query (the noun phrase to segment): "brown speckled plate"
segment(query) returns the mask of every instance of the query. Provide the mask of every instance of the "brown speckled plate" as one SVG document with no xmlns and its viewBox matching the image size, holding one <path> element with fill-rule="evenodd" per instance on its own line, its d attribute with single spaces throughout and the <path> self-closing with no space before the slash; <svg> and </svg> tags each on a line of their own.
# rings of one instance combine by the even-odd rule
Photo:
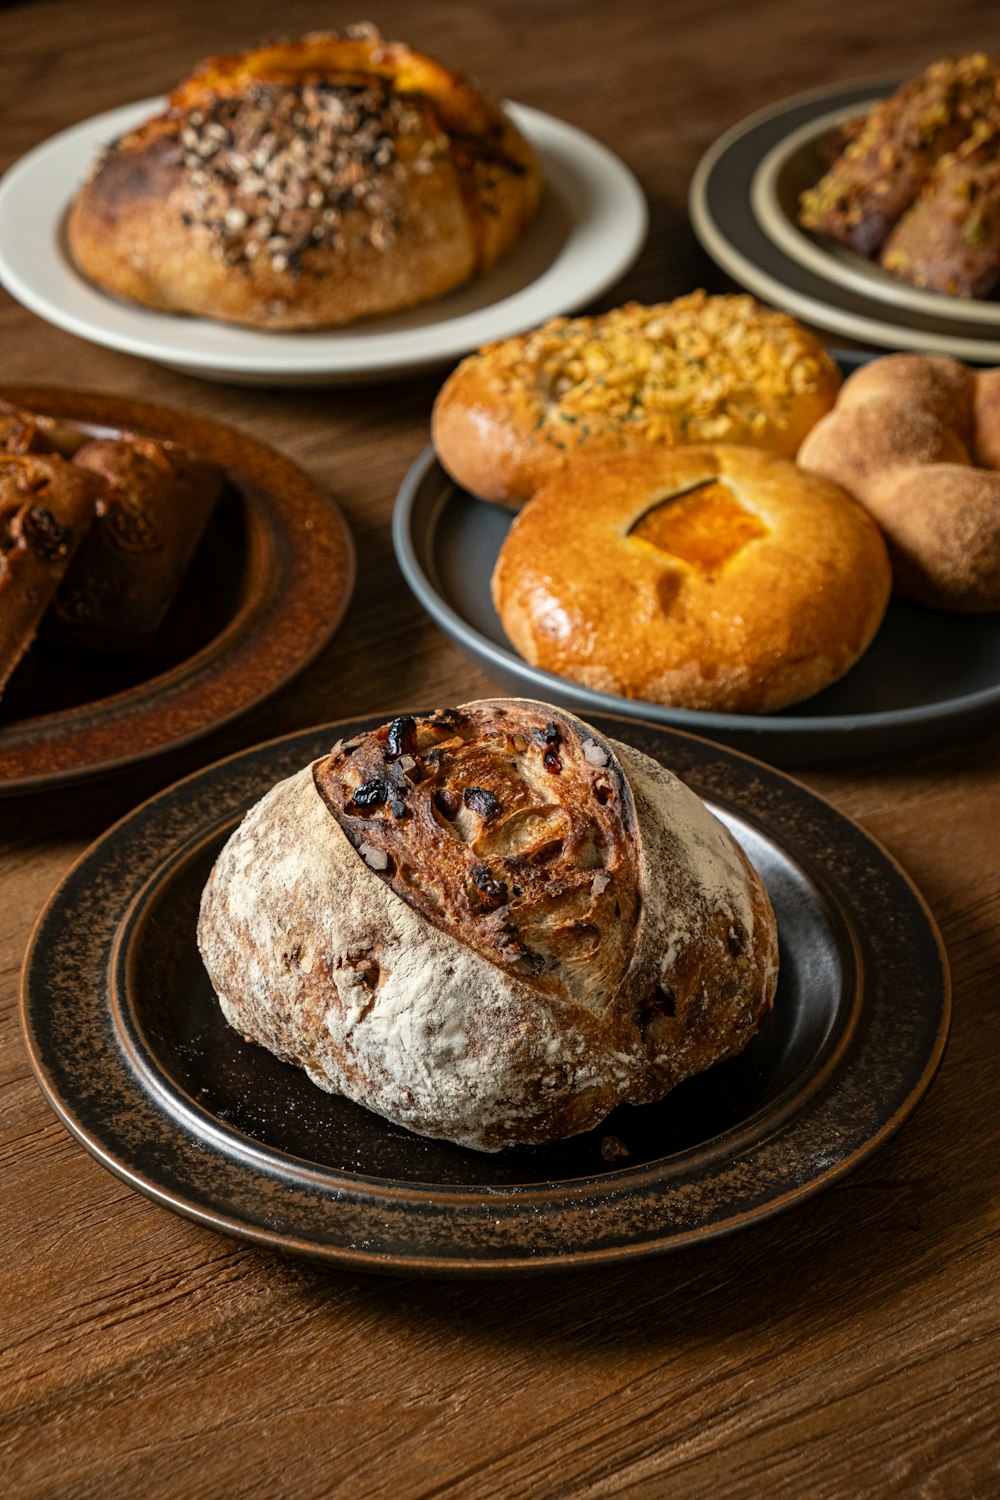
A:
<svg viewBox="0 0 1000 1500">
<path fill-rule="evenodd" d="M 743 1055 L 685 1083 L 658 1105 L 620 1109 L 598 1130 L 555 1145 L 486 1155 L 418 1137 L 310 1084 L 305 1075 L 237 1036 L 223 1021 L 196 950 L 195 929 L 200 892 L 217 852 L 243 812 L 274 783 L 325 752 L 336 738 L 372 727 L 385 718 L 329 726 L 256 747 L 202 771 L 145 803 L 95 844 L 70 871 L 39 918 L 24 964 L 21 1017 L 36 1076 L 59 1117 L 98 1160 L 155 1201 L 207 1225 L 269 1247 L 360 1269 L 406 1273 L 492 1275 L 574 1267 L 646 1255 L 712 1238 L 790 1207 L 862 1162 L 904 1121 L 931 1082 L 944 1048 L 951 1005 L 946 960 L 934 922 L 909 878 L 865 832 L 793 780 L 737 753 L 659 726 L 592 715 L 594 723 L 664 761 L 702 795 L 742 842 L 767 881 L 780 928 L 781 972 L 775 1011 Z"/>
<path fill-rule="evenodd" d="M 61 417 L 102 435 L 127 429 L 177 441 L 223 465 L 228 482 L 175 602 L 148 653 L 134 658 L 57 650 L 39 637 L 15 672 L 0 703 L 0 795 L 31 791 L 105 772 L 181 746 L 245 712 L 287 683 L 323 648 L 343 618 L 354 582 L 354 550 L 346 524 L 336 504 L 293 462 L 242 432 L 187 413 L 109 395 L 47 388 L 3 388 L 0 397 Z"/>
</svg>

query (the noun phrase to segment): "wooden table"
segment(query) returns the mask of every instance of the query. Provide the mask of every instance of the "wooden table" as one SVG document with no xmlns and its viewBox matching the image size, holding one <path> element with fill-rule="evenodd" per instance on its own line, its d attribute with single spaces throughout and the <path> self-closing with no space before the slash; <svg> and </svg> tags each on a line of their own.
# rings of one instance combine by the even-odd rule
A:
<svg viewBox="0 0 1000 1500">
<path fill-rule="evenodd" d="M 438 375 L 388 385 L 309 392 L 254 390 L 202 382 L 75 340 L 0 295 L 3 381 L 72 385 L 157 400 L 236 424 L 295 459 L 340 501 L 357 541 L 359 582 L 345 625 L 319 660 L 271 703 L 184 751 L 93 785 L 0 804 L 0 1121 L 2 1149 L 0 1492 L 8 1497 L 449 1496 L 919 1497 L 923 1500 L 985 1500 L 1000 1493 L 997 1410 L 1000 1153 L 998 1139 L 1000 853 L 997 833 L 998 735 L 900 761 L 802 773 L 802 779 L 872 831 L 919 883 L 942 930 L 954 972 L 955 1021 L 945 1064 L 925 1103 L 895 1139 L 838 1187 L 742 1234 L 656 1260 L 522 1282 L 435 1282 L 318 1269 L 248 1247 L 169 1214 L 102 1170 L 55 1119 L 33 1080 L 18 1029 L 18 975 L 29 930 L 47 894 L 84 847 L 143 798 L 200 765 L 263 738 L 334 718 L 473 697 L 496 690 L 423 614 L 399 579 L 388 531 L 396 486 L 425 441 Z M 686 217 L 686 189 L 697 159 L 725 127 L 782 96 L 836 79 L 915 70 L 951 51 L 1000 48 L 995 8 L 983 0 L 919 7 L 902 0 L 762 0 L 753 8 L 704 4 L 425 0 L 419 9 L 384 0 L 379 25 L 485 78 L 496 91 L 567 119 L 620 152 L 640 177 L 652 208 L 651 238 L 637 266 L 601 305 L 728 286 L 698 248 Z M 7 8 L 0 17 L 2 165 L 57 130 L 107 108 L 161 92 L 205 54 L 355 18 L 296 0 L 223 4 L 57 0 Z"/>
</svg>

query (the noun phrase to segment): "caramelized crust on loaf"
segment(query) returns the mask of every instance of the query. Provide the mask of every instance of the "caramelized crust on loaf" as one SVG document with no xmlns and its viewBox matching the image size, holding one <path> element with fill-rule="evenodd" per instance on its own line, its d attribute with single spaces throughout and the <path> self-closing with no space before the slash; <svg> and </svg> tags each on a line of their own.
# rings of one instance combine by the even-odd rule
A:
<svg viewBox="0 0 1000 1500">
<path fill-rule="evenodd" d="M 57 456 L 33 454 L 0 454 L 0 691 L 34 639 L 39 624 L 94 517 L 100 486 L 95 479 Z"/>
<path fill-rule="evenodd" d="M 890 355 L 861 368 L 847 380 L 834 411 L 820 422 L 804 443 L 798 460 L 803 467 L 844 485 L 868 510 L 885 534 L 893 563 L 894 591 L 901 597 L 937 608 L 967 612 L 1000 610 L 1000 466 L 1000 370 L 976 371 L 944 356 Z"/>
<path fill-rule="evenodd" d="M 805 474 L 790 462 L 743 447 L 721 445 L 645 451 L 582 463 L 545 487 L 518 515 L 501 548 L 492 580 L 493 600 L 511 642 L 528 662 L 598 691 L 701 710 L 766 713 L 814 694 L 844 674 L 869 645 L 882 619 L 890 591 L 890 566 L 878 528 L 841 487 Z"/>
<path fill-rule="evenodd" d="M 841 380 L 837 367 L 818 340 L 788 315 L 768 310 L 747 295 L 710 297 L 699 291 L 669 304 L 648 307 L 633 303 L 599 316 L 552 320 L 533 332 L 489 346 L 464 361 L 444 385 L 433 408 L 433 437 L 441 462 L 456 481 L 483 499 L 520 505 L 577 458 L 649 446 L 715 442 L 742 443 L 792 457 L 809 428 L 831 407 Z"/>
<path fill-rule="evenodd" d="M 68 458 L 72 457 L 86 441 L 85 433 L 46 414 L 37 413 L 17 406 L 4 400 L 0 400 L 0 452 L 15 454 L 38 453 L 56 453 Z"/>
<path fill-rule="evenodd" d="M 635 859 L 635 813 L 627 783 L 597 740 L 567 739 L 566 723 L 521 711 L 509 725 L 505 709 L 492 705 L 458 712 L 444 711 L 426 720 L 400 719 L 371 735 L 336 746 L 315 771 L 317 788 L 352 844 L 398 895 L 436 926 L 444 927 L 492 962 L 548 994 L 602 1006 L 623 979 L 633 943 L 639 903 Z"/>
<path fill-rule="evenodd" d="M 161 624 L 193 556 L 222 487 L 222 469 L 168 441 L 135 436 L 87 441 L 76 453 L 74 463 L 104 481 L 99 514 L 56 596 L 49 623 L 55 636 L 65 644 L 122 652 L 141 650 Z"/>
<path fill-rule="evenodd" d="M 224 1013 L 238 1031 L 300 1067 L 321 1087 L 340 1092 L 412 1130 L 482 1150 L 556 1139 L 590 1129 L 620 1102 L 649 1103 L 683 1079 L 744 1048 L 771 1008 L 777 977 L 777 933 L 766 889 L 737 844 L 694 795 L 663 767 L 551 706 L 522 700 L 492 700 L 392 723 L 334 746 L 330 756 L 275 787 L 250 813 L 221 854 L 203 894 L 198 943 Z"/>
<path fill-rule="evenodd" d="M 231 57 L 209 59 L 170 96 L 167 111 L 119 139 L 101 158 L 72 206 L 69 222 L 70 245 L 80 269 L 101 287 L 142 305 L 275 329 L 331 326 L 435 298 L 489 269 L 523 232 L 536 207 L 541 182 L 534 152 L 501 109 L 460 75 L 367 29 L 360 35 L 315 34 Z"/>
</svg>

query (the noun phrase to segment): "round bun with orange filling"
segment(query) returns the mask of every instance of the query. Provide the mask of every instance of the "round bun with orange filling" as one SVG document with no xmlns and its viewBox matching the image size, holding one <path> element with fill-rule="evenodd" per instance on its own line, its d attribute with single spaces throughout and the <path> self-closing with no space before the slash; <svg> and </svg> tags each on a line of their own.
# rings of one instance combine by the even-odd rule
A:
<svg viewBox="0 0 1000 1500">
<path fill-rule="evenodd" d="M 494 602 L 508 636 L 526 661 L 594 690 L 697 710 L 764 714 L 809 697 L 841 677 L 866 650 L 877 630 L 888 602 L 892 570 L 876 523 L 840 487 L 779 458 L 741 446 L 694 446 L 648 450 L 583 463 L 550 483 L 519 513 L 501 548 L 492 580 Z"/>
<path fill-rule="evenodd" d="M 466 359 L 446 381 L 434 406 L 432 431 L 440 461 L 455 481 L 480 498 L 518 507 L 579 458 L 656 446 L 711 443 L 745 444 L 791 458 L 816 421 L 831 409 L 841 382 L 840 371 L 819 340 L 788 315 L 766 308 L 747 295 L 708 296 L 700 291 L 655 307 L 632 303 L 599 316 L 555 319 L 530 333 L 490 345 Z"/>
<path fill-rule="evenodd" d="M 70 249 L 80 270 L 101 288 L 142 306 L 270 329 L 317 329 L 402 309 L 442 295 L 488 270 L 520 236 L 535 212 L 541 183 L 534 152 L 501 108 L 459 74 L 361 26 L 343 35 L 319 33 L 204 62 L 170 97 L 166 110 L 115 141 L 100 158 L 72 205 L 68 227 Z"/>
</svg>

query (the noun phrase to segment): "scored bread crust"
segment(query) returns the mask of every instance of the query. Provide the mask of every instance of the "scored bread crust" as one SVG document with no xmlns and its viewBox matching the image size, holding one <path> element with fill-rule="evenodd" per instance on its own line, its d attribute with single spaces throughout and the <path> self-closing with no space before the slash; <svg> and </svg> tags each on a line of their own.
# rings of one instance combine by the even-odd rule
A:
<svg viewBox="0 0 1000 1500">
<path fill-rule="evenodd" d="M 598 691 L 700 710 L 763 714 L 811 696 L 843 675 L 869 646 L 890 598 L 891 572 L 886 548 L 876 524 L 843 489 L 784 460 L 743 447 L 718 446 L 655 450 L 592 461 L 552 482 L 517 516 L 501 547 L 491 582 L 494 602 L 508 637 L 527 662 Z M 645 527 L 659 515 L 664 525 L 652 541 Z"/>
<path fill-rule="evenodd" d="M 315 34 L 204 62 L 171 95 L 166 110 L 115 141 L 101 157 L 73 202 L 68 221 L 69 247 L 80 270 L 101 288 L 143 306 L 271 329 L 322 328 L 401 309 L 435 298 L 489 270 L 523 232 L 536 210 L 541 179 L 534 151 L 499 105 L 457 73 L 403 45 L 376 35 Z"/>
<path fill-rule="evenodd" d="M 974 370 L 946 356 L 889 355 L 860 368 L 845 383 L 834 408 L 805 440 L 798 459 L 803 467 L 843 485 L 872 515 L 886 538 L 892 562 L 894 592 L 902 598 L 938 609 L 969 613 L 1000 610 L 1000 396 L 1000 369 Z"/>
<path fill-rule="evenodd" d="M 842 379 L 838 368 L 819 340 L 788 315 L 764 307 L 748 295 L 708 296 L 700 290 L 666 305 L 645 306 L 633 302 L 599 316 L 556 319 L 529 333 L 490 345 L 464 360 L 443 385 L 433 408 L 432 435 L 441 463 L 455 481 L 480 498 L 519 508 L 544 485 L 579 460 L 653 446 L 717 442 L 745 444 L 791 458 L 814 423 L 831 408 Z"/>
<path fill-rule="evenodd" d="M 777 977 L 777 935 L 765 886 L 734 839 L 691 791 L 661 765 L 559 710 L 524 700 L 488 700 L 458 709 L 450 721 L 416 720 L 414 759 L 387 756 L 388 729 L 334 748 L 331 757 L 277 785 L 247 816 L 218 859 L 204 893 L 197 938 L 226 1019 L 242 1034 L 304 1069 L 316 1084 L 344 1095 L 411 1130 L 484 1151 L 556 1139 L 590 1129 L 618 1104 L 654 1101 L 683 1079 L 744 1048 L 771 1008 Z M 370 787 L 379 764 L 407 802 L 402 817 L 385 801 L 350 811 L 352 793 Z M 457 858 L 489 869 L 454 885 L 437 876 L 443 842 L 451 840 Z M 467 777 L 475 791 L 455 809 L 448 798 Z M 344 827 L 335 814 L 339 784 Z M 543 763 L 555 752 L 559 771 Z"/>
</svg>

